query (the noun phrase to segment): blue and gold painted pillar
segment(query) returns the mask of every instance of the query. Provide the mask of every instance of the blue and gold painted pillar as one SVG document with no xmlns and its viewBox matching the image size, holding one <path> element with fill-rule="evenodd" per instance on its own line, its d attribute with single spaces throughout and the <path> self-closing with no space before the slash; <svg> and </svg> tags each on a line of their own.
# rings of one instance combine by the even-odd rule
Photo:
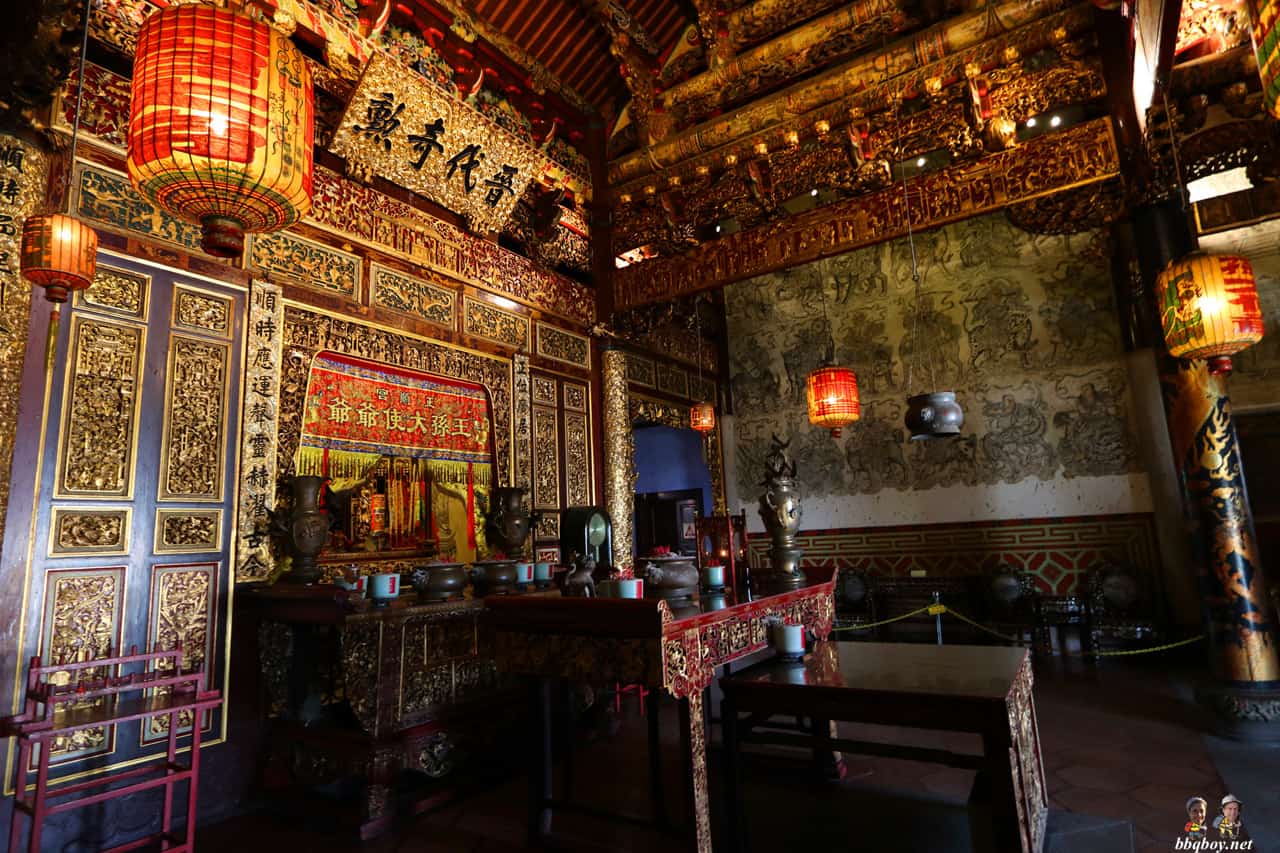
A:
<svg viewBox="0 0 1280 853">
<path fill-rule="evenodd" d="M 1280 657 L 1277 653 L 1276 612 L 1271 604 L 1250 510 L 1244 472 L 1225 376 L 1211 376 L 1204 361 L 1179 361 L 1166 355 L 1158 331 L 1152 342 L 1160 353 L 1159 366 L 1174 462 L 1182 483 L 1193 556 L 1200 584 L 1202 608 L 1209 640 L 1211 670 L 1221 686 L 1206 697 L 1224 716 L 1240 720 L 1257 719 L 1258 702 L 1275 702 L 1274 689 L 1280 685 Z M 1148 298 L 1154 291 L 1155 276 L 1172 260 L 1190 250 L 1191 240 L 1182 211 L 1176 202 L 1146 208 L 1134 216 L 1140 266 Z"/>
</svg>

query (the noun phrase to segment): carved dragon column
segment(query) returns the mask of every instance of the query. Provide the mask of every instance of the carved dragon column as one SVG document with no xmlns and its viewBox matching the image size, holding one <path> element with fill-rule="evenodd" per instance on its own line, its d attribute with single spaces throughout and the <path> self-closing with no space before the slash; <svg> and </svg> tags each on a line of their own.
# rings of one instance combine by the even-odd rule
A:
<svg viewBox="0 0 1280 853">
<path fill-rule="evenodd" d="M 1280 722 L 1280 661 L 1276 645 L 1276 616 L 1260 558 L 1225 377 L 1209 375 L 1205 361 L 1178 361 L 1166 356 L 1160 359 L 1160 371 L 1174 462 L 1182 482 L 1210 649 L 1210 666 L 1219 684 L 1200 692 L 1200 698 L 1216 710 L 1231 736 L 1280 739 L 1280 725 L 1261 725 Z M 1188 250 L 1191 242 L 1182 213 L 1175 202 L 1141 210 L 1135 218 L 1140 263 L 1148 295 L 1154 294 L 1154 278 L 1169 261 Z"/>
<path fill-rule="evenodd" d="M 633 562 L 633 532 L 632 527 L 635 477 L 634 462 L 634 440 L 628 405 L 625 351 L 615 347 L 606 347 L 602 353 L 602 380 L 604 447 L 604 484 L 605 506 L 612 522 L 612 563 L 615 570 L 631 569 Z"/>
</svg>

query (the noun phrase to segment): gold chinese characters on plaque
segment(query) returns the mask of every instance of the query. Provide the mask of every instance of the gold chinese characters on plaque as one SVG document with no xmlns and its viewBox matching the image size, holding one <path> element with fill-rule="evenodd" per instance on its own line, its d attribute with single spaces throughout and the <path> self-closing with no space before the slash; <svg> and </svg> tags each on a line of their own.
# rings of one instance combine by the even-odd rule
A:
<svg viewBox="0 0 1280 853">
<path fill-rule="evenodd" d="M 405 74 L 400 63 L 389 55 L 378 54 L 367 65 L 335 135 L 331 150 L 346 159 L 349 169 L 390 180 L 467 217 L 474 230 L 497 231 L 507 221 L 526 186 L 548 166 L 548 158 L 465 103 L 420 76 Z"/>
</svg>

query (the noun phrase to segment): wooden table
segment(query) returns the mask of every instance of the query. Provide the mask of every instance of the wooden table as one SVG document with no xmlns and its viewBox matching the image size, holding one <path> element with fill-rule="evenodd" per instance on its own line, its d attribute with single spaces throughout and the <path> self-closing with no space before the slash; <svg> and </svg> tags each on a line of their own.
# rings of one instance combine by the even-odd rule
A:
<svg viewBox="0 0 1280 853">
<path fill-rule="evenodd" d="M 706 724 L 703 694 L 718 668 L 767 647 L 767 620 L 775 616 L 803 624 L 821 638 L 830 633 L 834 611 L 834 576 L 794 590 L 756 597 L 743 588 L 737 601 L 732 593 L 721 596 L 702 595 L 684 603 L 650 600 L 563 598 L 559 599 L 493 598 L 486 600 L 486 620 L 493 633 L 494 653 L 499 671 L 603 685 L 636 683 L 662 689 L 682 702 L 682 735 L 687 746 L 698 853 L 712 851 L 706 764 Z M 549 831 L 551 811 L 550 770 L 550 738 L 545 726 L 534 783 L 530 829 L 537 834 Z M 548 690 L 545 680 L 539 687 L 537 714 L 545 715 Z"/>
<path fill-rule="evenodd" d="M 763 741 L 811 746 L 817 755 L 832 750 L 913 758 L 979 770 L 972 802 L 990 815 L 990 821 L 974 820 L 974 850 L 1038 853 L 1043 849 L 1047 804 L 1032 691 L 1031 655 L 1024 648 L 876 643 L 847 644 L 821 641 L 802 662 L 768 661 L 719 680 L 724 697 L 721 709 L 726 761 L 725 780 L 728 825 L 741 830 L 743 824 L 738 806 L 738 747 L 741 742 Z M 985 752 L 980 757 L 935 750 L 856 742 L 834 737 L 827 721 L 847 721 L 981 734 Z M 790 734 L 755 737 L 742 729 L 741 713 L 765 717 L 769 715 L 803 716 L 814 720 L 811 735 Z M 730 849 L 746 849 L 741 831 L 730 842 Z"/>
</svg>

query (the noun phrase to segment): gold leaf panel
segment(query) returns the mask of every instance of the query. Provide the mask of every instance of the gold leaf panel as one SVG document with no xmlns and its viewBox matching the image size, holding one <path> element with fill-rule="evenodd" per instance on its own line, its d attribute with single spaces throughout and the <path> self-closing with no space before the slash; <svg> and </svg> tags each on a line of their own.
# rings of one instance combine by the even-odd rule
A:
<svg viewBox="0 0 1280 853">
<path fill-rule="evenodd" d="M 544 376 L 534 375 L 533 380 L 533 402 L 539 404 L 551 406 L 555 406 L 557 401 L 556 396 L 556 383 L 554 379 Z"/>
<path fill-rule="evenodd" d="M 131 510 L 126 508 L 104 510 L 96 508 L 74 507 L 55 507 L 51 513 L 49 557 L 93 554 L 102 555 L 127 553 L 130 532 Z"/>
<path fill-rule="evenodd" d="M 105 498 L 132 498 L 132 490 L 144 333 L 142 329 L 85 316 L 74 316 L 70 337 L 72 350 L 67 375 L 61 433 L 56 495 Z"/>
<path fill-rule="evenodd" d="M 528 349 L 530 334 L 530 319 L 526 316 L 506 311 L 482 301 L 464 295 L 464 333 L 520 349 Z"/>
<path fill-rule="evenodd" d="M 221 549 L 222 512 L 221 508 L 196 510 L 180 509 L 157 509 L 154 549 L 156 553 L 203 553 L 217 551 Z"/>
<path fill-rule="evenodd" d="M 567 382 L 562 383 L 564 398 L 564 407 L 569 410 L 583 412 L 587 411 L 588 390 L 587 386 Z"/>
<path fill-rule="evenodd" d="M 591 505 L 591 443 L 588 416 L 584 413 L 567 411 L 564 415 L 564 431 L 565 445 L 564 452 L 567 506 L 582 506 Z"/>
<path fill-rule="evenodd" d="M 151 277 L 144 274 L 118 269 L 98 263 L 92 285 L 89 289 L 75 292 L 73 305 L 77 308 L 93 309 L 120 314 L 146 322 Z"/>
<path fill-rule="evenodd" d="M 231 318 L 234 302 L 232 298 L 179 286 L 175 290 L 173 314 L 173 326 L 177 328 L 210 333 L 223 337 L 229 337 L 231 333 Z"/>
<path fill-rule="evenodd" d="M 559 481 L 558 425 L 558 415 L 555 409 L 535 406 L 533 411 L 534 475 L 533 504 L 535 508 L 560 508 Z"/>
<path fill-rule="evenodd" d="M 682 369 L 663 362 L 657 362 L 657 386 L 660 391 L 678 396 L 687 398 L 689 394 L 689 378 L 687 373 Z"/>
<path fill-rule="evenodd" d="M 223 487 L 224 443 L 230 349 L 228 344 L 176 335 L 171 337 L 164 442 L 161 459 L 160 500 L 221 500 Z"/>
<path fill-rule="evenodd" d="M 655 365 L 653 361 L 633 354 L 629 353 L 626 356 L 626 377 L 629 382 L 649 388 L 656 387 Z"/>
<path fill-rule="evenodd" d="M 154 650 L 172 650 L 181 642 L 183 654 L 182 666 L 185 671 L 204 668 L 208 685 L 208 670 L 214 606 L 213 582 L 217 566 L 212 563 L 180 566 L 156 566 L 153 571 L 150 607 L 150 648 Z M 149 717 L 141 739 L 144 744 L 168 734 L 168 716 Z M 189 730 L 192 722 L 192 712 L 179 714 L 180 731 Z"/>
<path fill-rule="evenodd" d="M 361 264 L 359 257 L 285 232 L 252 235 L 248 264 L 250 268 L 281 274 L 310 288 L 342 295 L 358 302 L 360 296 Z"/>
<path fill-rule="evenodd" d="M 41 657 L 44 661 L 56 663 L 74 663 L 108 657 L 119 651 L 125 568 L 53 571 L 46 575 Z M 113 751 L 114 727 L 96 727 L 75 732 L 54 739 L 51 749 L 51 761 L 62 762 Z M 82 679 L 104 678 L 112 674 L 107 667 L 80 671 Z"/>
<path fill-rule="evenodd" d="M 457 293 L 453 290 L 432 284 L 424 280 L 373 262 L 371 266 L 372 302 L 376 305 L 451 329 L 455 327 Z"/>
<path fill-rule="evenodd" d="M 590 340 L 586 337 L 544 324 L 538 323 L 537 355 L 585 368 L 590 368 L 591 358 Z"/>
</svg>

